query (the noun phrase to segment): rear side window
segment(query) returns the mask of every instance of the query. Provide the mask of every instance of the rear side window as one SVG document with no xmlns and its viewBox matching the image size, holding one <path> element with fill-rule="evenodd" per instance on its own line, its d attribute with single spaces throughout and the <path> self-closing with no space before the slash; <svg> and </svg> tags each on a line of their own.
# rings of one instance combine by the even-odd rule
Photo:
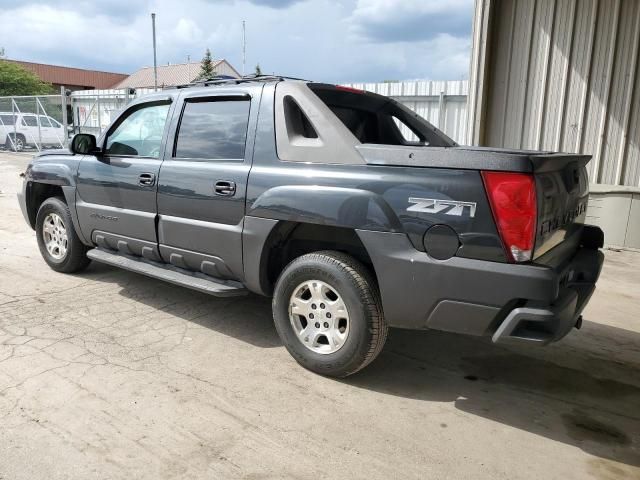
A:
<svg viewBox="0 0 640 480">
<path fill-rule="evenodd" d="M 250 104 L 249 99 L 208 99 L 187 100 L 184 106 L 175 146 L 174 157 L 184 159 L 235 160 L 244 159 Z"/>
<path fill-rule="evenodd" d="M 0 126 L 5 125 L 13 125 L 15 124 L 16 116 L 3 114 L 4 115 L 0 115 Z"/>
<path fill-rule="evenodd" d="M 51 125 L 49 121 L 46 117 L 39 117 L 40 121 L 42 127 L 51 127 Z"/>
<path fill-rule="evenodd" d="M 37 127 L 38 125 L 37 120 L 35 116 L 24 116 L 23 118 L 23 122 L 26 126 L 33 127 Z"/>
</svg>

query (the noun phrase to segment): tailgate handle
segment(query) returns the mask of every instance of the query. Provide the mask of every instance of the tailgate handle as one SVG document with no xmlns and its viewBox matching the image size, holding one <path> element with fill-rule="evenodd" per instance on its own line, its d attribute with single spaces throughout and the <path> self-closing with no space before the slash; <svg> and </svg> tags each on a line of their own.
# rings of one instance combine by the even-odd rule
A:
<svg viewBox="0 0 640 480">
<path fill-rule="evenodd" d="M 578 189 L 580 182 L 580 170 L 578 165 L 575 161 L 565 167 L 563 174 L 563 179 L 568 193 L 573 193 Z"/>
</svg>

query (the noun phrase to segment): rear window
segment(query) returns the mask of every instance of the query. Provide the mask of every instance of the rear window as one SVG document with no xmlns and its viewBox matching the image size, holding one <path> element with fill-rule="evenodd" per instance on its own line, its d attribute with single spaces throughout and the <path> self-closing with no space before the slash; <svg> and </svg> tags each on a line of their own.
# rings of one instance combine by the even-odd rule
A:
<svg viewBox="0 0 640 480">
<path fill-rule="evenodd" d="M 176 143 L 174 157 L 179 159 L 234 160 L 244 159 L 250 103 L 249 99 L 206 98 L 186 101 L 180 122 Z"/>
<path fill-rule="evenodd" d="M 400 104 L 386 97 L 346 88 L 323 84 L 309 84 L 309 88 L 321 99 L 361 143 L 372 144 L 450 146 L 456 145 L 453 141 L 426 121 Z"/>
</svg>

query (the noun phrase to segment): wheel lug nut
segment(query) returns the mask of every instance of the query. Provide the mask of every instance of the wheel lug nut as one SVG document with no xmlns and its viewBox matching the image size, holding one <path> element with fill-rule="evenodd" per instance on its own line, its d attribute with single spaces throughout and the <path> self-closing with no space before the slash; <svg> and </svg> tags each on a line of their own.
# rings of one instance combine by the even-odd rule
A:
<svg viewBox="0 0 640 480">
<path fill-rule="evenodd" d="M 310 313 L 309 316 L 310 319 L 313 319 L 314 318 L 314 314 L 312 313 Z"/>
<path fill-rule="evenodd" d="M 331 318 L 331 313 L 327 312 L 326 315 L 327 318 Z"/>
<path fill-rule="evenodd" d="M 321 309 L 324 309 L 325 308 L 325 304 L 323 303 L 321 303 L 320 306 Z"/>
<path fill-rule="evenodd" d="M 324 322 L 324 327 L 327 328 L 329 327 L 329 323 L 328 322 Z"/>
<path fill-rule="evenodd" d="M 320 323 L 318 322 L 316 322 L 315 325 L 316 328 L 320 328 Z"/>
</svg>

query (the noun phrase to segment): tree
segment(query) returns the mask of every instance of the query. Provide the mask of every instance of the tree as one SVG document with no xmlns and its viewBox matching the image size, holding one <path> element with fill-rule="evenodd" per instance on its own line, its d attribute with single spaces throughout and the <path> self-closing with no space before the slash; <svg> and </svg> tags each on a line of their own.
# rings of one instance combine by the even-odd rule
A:
<svg viewBox="0 0 640 480">
<path fill-rule="evenodd" d="M 0 60 L 0 96 L 27 95 L 36 95 L 51 94 L 54 88 L 49 84 L 44 82 L 32 72 L 17 64 L 4 60 Z"/>
<path fill-rule="evenodd" d="M 215 77 L 216 73 L 215 74 L 212 58 L 211 52 L 209 48 L 207 48 L 204 56 L 201 62 L 201 67 L 200 72 L 197 79 L 207 79 Z"/>
<path fill-rule="evenodd" d="M 255 75 L 257 76 L 261 76 L 262 74 L 262 72 L 259 64 L 257 64 L 255 68 Z"/>
</svg>

